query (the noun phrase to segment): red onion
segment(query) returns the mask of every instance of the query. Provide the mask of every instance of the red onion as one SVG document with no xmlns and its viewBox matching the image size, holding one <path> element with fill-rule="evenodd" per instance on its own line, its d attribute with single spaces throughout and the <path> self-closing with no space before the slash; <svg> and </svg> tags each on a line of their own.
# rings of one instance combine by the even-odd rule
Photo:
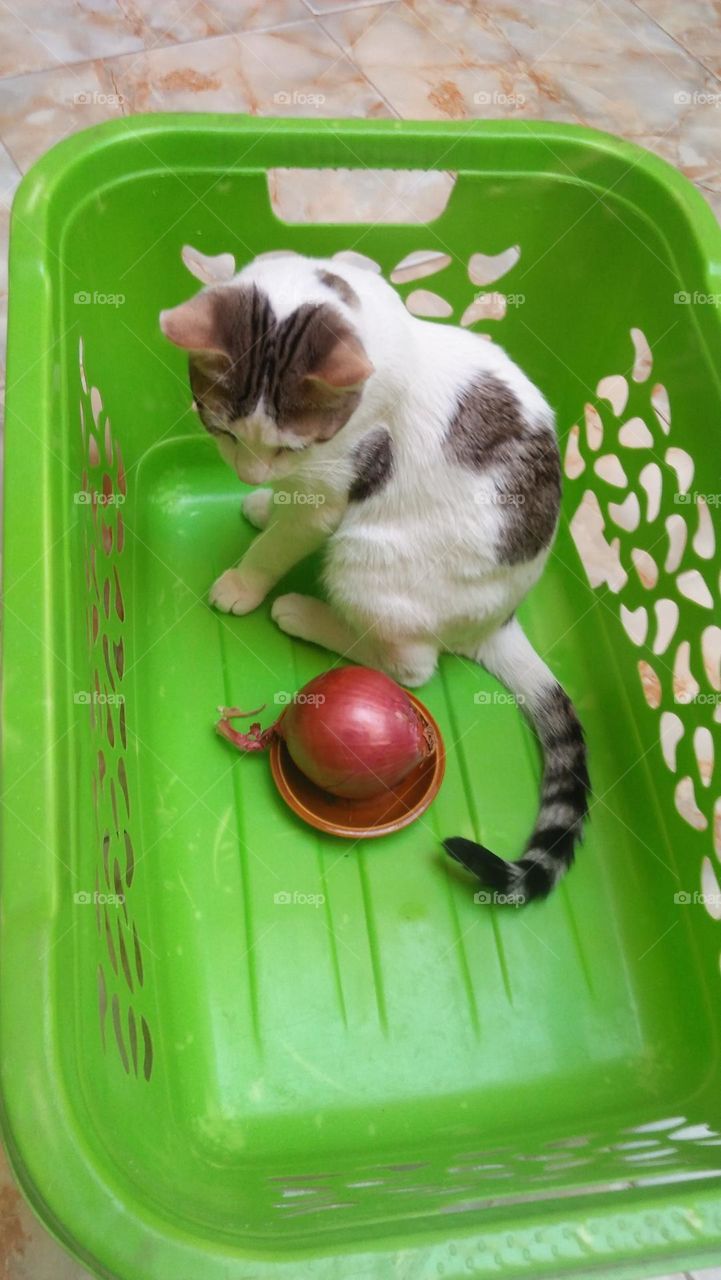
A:
<svg viewBox="0 0 721 1280">
<path fill-rule="evenodd" d="M 423 721 L 405 692 L 388 675 L 363 667 L 334 668 L 311 681 L 299 691 L 276 722 L 264 731 L 258 722 L 251 725 L 248 733 L 241 733 L 229 724 L 231 718 L 248 714 L 233 708 L 221 708 L 221 718 L 216 727 L 219 734 L 242 750 L 266 750 L 277 736 L 282 738 L 294 763 L 314 784 L 335 795 L 353 799 L 369 798 L 395 786 L 435 748 L 430 729 Z"/>
</svg>

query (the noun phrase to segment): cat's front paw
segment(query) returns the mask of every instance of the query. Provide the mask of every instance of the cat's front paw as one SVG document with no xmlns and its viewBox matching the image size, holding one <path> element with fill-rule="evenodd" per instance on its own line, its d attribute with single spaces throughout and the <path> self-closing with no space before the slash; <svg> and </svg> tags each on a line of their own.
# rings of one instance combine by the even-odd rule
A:
<svg viewBox="0 0 721 1280">
<path fill-rule="evenodd" d="M 253 611 L 263 600 L 267 592 L 260 584 L 249 579 L 238 569 L 230 569 L 221 575 L 212 586 L 209 595 L 209 603 L 221 612 L 241 615 Z"/>
<path fill-rule="evenodd" d="M 244 515 L 253 526 L 261 530 L 267 526 L 271 514 L 274 494 L 272 488 L 259 488 L 245 495 L 242 501 L 242 510 Z"/>
<path fill-rule="evenodd" d="M 289 593 L 276 598 L 271 608 L 271 616 L 281 630 L 287 634 L 298 638 L 305 639 L 312 637 L 312 616 L 314 605 L 316 609 L 318 603 L 299 593 Z"/>
</svg>

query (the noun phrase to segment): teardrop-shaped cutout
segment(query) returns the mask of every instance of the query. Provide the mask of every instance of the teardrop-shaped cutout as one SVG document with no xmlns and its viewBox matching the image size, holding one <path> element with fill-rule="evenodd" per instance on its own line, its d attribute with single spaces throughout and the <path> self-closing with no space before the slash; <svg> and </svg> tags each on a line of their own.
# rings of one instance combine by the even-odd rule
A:
<svg viewBox="0 0 721 1280">
<path fill-rule="evenodd" d="M 141 1026 L 144 1052 L 143 1057 L 143 1073 L 146 1080 L 150 1079 L 152 1073 L 153 1059 L 153 1044 L 150 1029 L 144 1016 L 141 1016 Z"/>
<path fill-rule="evenodd" d="M 410 293 L 405 300 L 407 309 L 415 316 L 427 318 L 447 318 L 454 312 L 451 305 L 439 295 L 431 291 L 419 289 Z"/>
<path fill-rule="evenodd" d="M 684 820 L 697 831 L 707 830 L 708 821 L 696 803 L 694 784 L 690 776 L 685 776 L 678 781 L 674 793 L 674 801 L 677 811 Z"/>
<path fill-rule="evenodd" d="M 654 385 L 651 394 L 651 404 L 660 426 L 664 434 L 668 435 L 670 431 L 671 421 L 671 412 L 669 398 L 667 390 L 663 384 L 658 383 Z"/>
<path fill-rule="evenodd" d="M 134 1012 L 131 1006 L 128 1009 L 128 1036 L 134 1073 L 137 1077 L 138 1071 L 138 1057 L 137 1030 Z"/>
<path fill-rule="evenodd" d="M 628 486 L 628 479 L 618 456 L 614 454 L 606 454 L 594 461 L 594 471 L 599 477 L 615 487 L 624 488 Z"/>
<path fill-rule="evenodd" d="M 694 474 L 694 463 L 687 451 L 675 446 L 671 446 L 666 450 L 665 459 L 666 463 L 675 471 L 677 483 L 677 493 L 685 495 L 689 490 Z"/>
<path fill-rule="evenodd" d="M 721 628 L 714 624 L 705 628 L 702 633 L 701 642 L 702 658 L 705 672 L 711 688 L 721 693 Z"/>
<path fill-rule="evenodd" d="M 648 614 L 645 606 L 640 606 L 633 610 L 629 610 L 623 603 L 620 607 L 621 622 L 628 636 L 635 645 L 642 645 L 645 641 L 648 629 Z"/>
<path fill-rule="evenodd" d="M 704 495 L 699 495 L 696 502 L 696 506 L 698 517 L 698 525 L 693 540 L 693 549 L 700 558 L 709 559 L 713 557 L 715 550 L 715 534 L 712 520 Z"/>
<path fill-rule="evenodd" d="M 78 352 L 79 370 L 81 385 L 84 393 L 87 394 L 88 388 L 84 363 L 84 341 L 81 335 L 79 339 L 78 348 Z"/>
<path fill-rule="evenodd" d="M 516 264 L 520 258 L 521 252 L 519 245 L 515 245 L 495 255 L 486 255 L 479 252 L 473 254 L 469 260 L 468 269 L 469 277 L 473 284 L 480 286 L 485 286 L 496 281 L 509 272 Z"/>
<path fill-rule="evenodd" d="M 638 416 L 634 416 L 621 426 L 619 433 L 619 443 L 628 448 L 651 448 L 653 444 L 653 437 L 645 422 Z"/>
<path fill-rule="evenodd" d="M 651 664 L 641 659 L 638 663 L 638 669 L 643 693 L 648 706 L 654 710 L 659 708 L 662 698 L 662 688 L 660 679 Z"/>
<path fill-rule="evenodd" d="M 653 646 L 653 653 L 658 656 L 666 652 L 677 629 L 679 617 L 679 608 L 676 602 L 665 597 L 655 602 L 654 607 L 657 623 L 657 631 Z"/>
<path fill-rule="evenodd" d="M 631 552 L 631 558 L 642 586 L 648 590 L 653 589 L 657 585 L 659 574 L 658 566 L 651 555 L 643 549 L 634 547 Z"/>
<path fill-rule="evenodd" d="M 675 657 L 673 671 L 673 686 L 674 702 L 684 705 L 692 702 L 699 692 L 700 687 L 693 674 L 690 667 L 690 642 L 682 641 L 679 645 Z"/>
<path fill-rule="evenodd" d="M 125 1045 L 123 1032 L 121 1022 L 120 1007 L 117 993 L 112 998 L 112 1020 L 117 1044 L 123 1067 L 126 1073 L 129 1073 L 129 1061 L 127 1051 Z"/>
<path fill-rule="evenodd" d="M 679 592 L 686 598 L 705 608 L 713 608 L 713 598 L 707 584 L 697 569 L 691 569 L 678 574 L 676 581 Z"/>
<path fill-rule="evenodd" d="M 715 760 L 713 738 L 707 726 L 698 726 L 694 732 L 693 743 L 700 780 L 704 787 L 710 786 L 713 774 Z"/>
<path fill-rule="evenodd" d="M 390 274 L 391 283 L 398 284 L 406 283 L 423 278 L 436 273 L 448 267 L 452 260 L 449 254 L 433 250 L 419 250 L 406 255 L 393 269 Z"/>
<path fill-rule="evenodd" d="M 628 401 L 629 389 L 627 379 L 621 375 L 611 375 L 601 379 L 597 386 L 596 393 L 599 398 L 607 400 L 610 405 L 615 416 L 619 417 L 624 410 Z"/>
<path fill-rule="evenodd" d="M 466 308 L 460 321 L 461 327 L 467 327 L 479 321 L 486 320 L 500 320 L 506 315 L 506 296 L 500 293 L 487 293 L 479 296 Z"/>
<path fill-rule="evenodd" d="M 646 520 L 651 523 L 657 518 L 660 508 L 662 489 L 662 481 L 661 470 L 657 463 L 653 462 L 646 465 L 640 473 L 639 480 L 647 495 L 647 507 Z"/>
<path fill-rule="evenodd" d="M 709 859 L 705 857 L 702 862 L 701 879 L 703 899 L 703 905 L 710 916 L 717 921 L 721 919 L 721 890 L 713 867 Z"/>
<path fill-rule="evenodd" d="M 663 712 L 661 718 L 659 727 L 661 748 L 664 760 L 668 769 L 672 772 L 676 772 L 676 756 L 678 744 L 683 736 L 684 730 L 682 722 L 676 712 Z"/>
<path fill-rule="evenodd" d="M 343 250 L 333 254 L 333 260 L 344 262 L 362 269 L 378 274 L 382 274 L 382 268 L 380 264 L 366 255 L 360 253 L 353 250 Z"/>
<path fill-rule="evenodd" d="M 667 573 L 672 573 L 676 571 L 681 563 L 687 540 L 687 524 L 681 515 L 673 513 L 664 521 L 669 541 L 669 549 L 665 561 L 664 568 Z"/>
<path fill-rule="evenodd" d="M 603 441 L 603 422 L 597 409 L 592 405 L 587 402 L 584 406 L 584 418 L 587 442 L 590 449 L 595 452 L 600 448 Z"/>
<path fill-rule="evenodd" d="M 652 356 L 649 344 L 643 331 L 637 328 L 632 328 L 630 332 L 635 354 L 632 375 L 633 380 L 638 383 L 646 381 L 652 371 Z"/>
<path fill-rule="evenodd" d="M 579 446 L 580 430 L 578 425 L 573 425 L 570 429 L 566 446 L 564 462 L 564 473 L 569 479 L 573 480 L 579 477 L 585 469 L 585 462 L 580 452 Z"/>
<path fill-rule="evenodd" d="M 630 492 L 622 503 L 618 504 L 609 502 L 608 507 L 609 516 L 618 526 L 629 532 L 633 532 L 638 528 L 641 518 L 640 504 L 636 492 Z"/>
<path fill-rule="evenodd" d="M 91 410 L 95 426 L 98 426 L 100 414 L 102 410 L 103 404 L 101 394 L 98 388 L 94 386 L 90 388 L 90 402 Z"/>
</svg>

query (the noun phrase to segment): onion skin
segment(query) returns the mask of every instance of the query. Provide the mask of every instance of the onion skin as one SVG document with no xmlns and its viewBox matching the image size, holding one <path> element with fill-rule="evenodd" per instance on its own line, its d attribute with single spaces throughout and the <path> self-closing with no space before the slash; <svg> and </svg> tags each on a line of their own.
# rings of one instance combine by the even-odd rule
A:
<svg viewBox="0 0 721 1280">
<path fill-rule="evenodd" d="M 348 799 L 360 800 L 376 796 L 397 786 L 434 748 L 426 727 L 404 690 L 385 674 L 365 667 L 343 667 L 324 672 L 302 688 L 274 725 L 264 730 L 256 723 L 244 734 L 231 727 L 229 720 L 243 714 L 235 708 L 222 709 L 217 731 L 241 750 L 266 750 L 275 737 L 283 737 L 293 762 L 312 782 L 329 793 Z"/>
<path fill-rule="evenodd" d="M 389 677 L 377 671 L 360 667 L 335 668 L 309 682 L 284 713 L 277 727 L 295 764 L 314 783 L 332 794 L 349 799 L 362 799 L 377 795 L 397 785 L 428 753 L 429 748 L 418 713 L 403 690 Z"/>
</svg>

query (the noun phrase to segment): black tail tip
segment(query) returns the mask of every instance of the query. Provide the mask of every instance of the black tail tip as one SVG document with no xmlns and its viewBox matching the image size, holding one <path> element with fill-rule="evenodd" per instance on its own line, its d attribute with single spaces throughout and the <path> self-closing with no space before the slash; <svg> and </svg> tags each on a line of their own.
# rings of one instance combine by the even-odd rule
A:
<svg viewBox="0 0 721 1280">
<path fill-rule="evenodd" d="M 443 846 L 448 854 L 474 874 L 487 887 L 501 891 L 508 891 L 512 877 L 512 873 L 507 862 L 482 845 L 463 837 L 453 837 L 444 841 Z"/>
</svg>

